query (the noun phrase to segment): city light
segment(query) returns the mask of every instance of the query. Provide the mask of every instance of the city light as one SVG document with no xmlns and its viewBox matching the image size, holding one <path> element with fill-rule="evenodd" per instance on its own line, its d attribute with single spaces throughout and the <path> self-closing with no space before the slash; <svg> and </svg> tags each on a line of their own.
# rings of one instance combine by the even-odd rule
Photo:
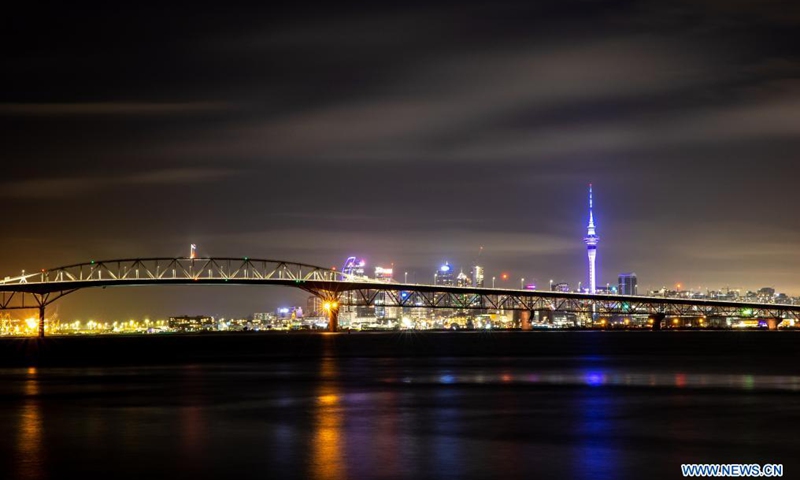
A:
<svg viewBox="0 0 800 480">
<path fill-rule="evenodd" d="M 328 311 L 336 309 L 340 306 L 338 302 L 334 302 L 326 301 L 323 305 L 324 310 Z"/>
</svg>

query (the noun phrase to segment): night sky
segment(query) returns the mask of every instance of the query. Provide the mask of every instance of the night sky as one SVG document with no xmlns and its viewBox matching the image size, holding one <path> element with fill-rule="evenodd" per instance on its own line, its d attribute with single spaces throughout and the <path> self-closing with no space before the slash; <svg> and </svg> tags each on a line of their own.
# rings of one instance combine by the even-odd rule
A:
<svg viewBox="0 0 800 480">
<path fill-rule="evenodd" d="M 619 272 L 637 272 L 642 290 L 671 286 L 755 289 L 768 285 L 788 294 L 800 294 L 800 223 L 796 193 L 800 175 L 800 47 L 794 35 L 800 25 L 798 2 L 717 0 L 630 2 L 560 0 L 551 2 L 373 2 L 239 6 L 231 2 L 173 7 L 138 3 L 134 11 L 114 4 L 18 2 L 0 16 L 3 86 L 0 90 L 0 195 L 5 208 L 0 246 L 0 273 L 4 275 L 97 259 L 188 255 L 190 242 L 198 244 L 200 255 L 285 259 L 326 266 L 340 265 L 348 255 L 363 256 L 370 266 L 394 264 L 398 277 L 429 283 L 437 265 L 446 260 L 466 271 L 482 245 L 487 278 L 509 272 L 508 286 L 518 286 L 520 276 L 547 288 L 548 281 L 586 282 L 587 185 L 593 183 L 599 237 L 598 284 L 615 283 Z M 205 288 L 123 289 L 76 293 L 53 306 L 65 318 L 185 314 L 246 314 L 304 302 L 305 295 L 285 288 Z"/>
</svg>

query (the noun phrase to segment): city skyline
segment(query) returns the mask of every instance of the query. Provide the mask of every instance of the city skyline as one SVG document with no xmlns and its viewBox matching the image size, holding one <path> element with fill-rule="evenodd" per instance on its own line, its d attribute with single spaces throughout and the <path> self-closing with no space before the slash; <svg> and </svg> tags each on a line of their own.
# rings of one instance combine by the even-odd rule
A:
<svg viewBox="0 0 800 480">
<path fill-rule="evenodd" d="M 695 289 L 688 285 L 677 284 L 649 290 L 649 286 L 644 285 L 646 291 L 637 293 L 636 273 L 619 273 L 618 283 L 606 282 L 605 287 L 599 285 L 597 293 L 609 293 L 616 294 L 618 285 L 620 294 L 654 296 L 683 296 L 687 298 L 701 298 L 733 300 L 746 297 L 752 302 L 759 302 L 796 304 L 800 301 L 800 297 L 789 296 L 771 287 L 764 287 L 748 289 L 743 293 L 738 289 L 727 287 L 712 288 L 699 286 Z M 394 278 L 395 266 L 392 262 L 388 268 L 383 265 L 371 265 L 361 257 L 351 256 L 347 258 L 341 270 L 347 275 L 360 276 L 396 283 L 406 282 L 410 284 L 464 286 L 473 286 L 474 279 L 478 279 L 476 286 L 483 287 L 483 274 L 485 267 L 476 261 L 483 252 L 484 247 L 480 246 L 478 258 L 468 263 L 470 275 L 464 274 L 464 267 L 453 264 L 446 260 L 434 269 L 433 281 L 416 281 L 416 271 L 396 271 L 397 275 L 402 275 L 402 280 Z M 580 281 L 571 289 L 569 283 L 550 278 L 548 288 L 544 288 L 537 278 L 519 278 L 519 285 L 515 285 L 516 280 L 505 272 L 491 276 L 491 287 L 501 289 L 525 289 L 570 291 L 582 293 L 592 293 L 588 284 Z M 161 318 L 174 315 L 174 312 L 164 313 L 139 312 L 102 318 L 106 321 L 115 320 Z M 253 317 L 251 312 L 242 313 L 241 307 L 227 305 L 221 310 L 213 311 L 212 316 L 219 318 L 234 318 Z M 258 306 L 260 311 L 288 311 L 288 307 L 295 304 L 281 297 L 278 303 L 266 306 L 262 302 Z M 192 243 L 189 255 L 181 258 L 201 262 L 208 258 L 197 254 L 197 244 Z M 633 277 L 632 290 L 622 285 L 629 281 L 622 279 Z M 78 317 L 93 321 L 97 315 L 78 315 Z M 304 297 L 305 293 L 294 292 L 290 297 L 297 299 Z M 190 306 L 189 311 L 196 313 L 202 304 Z M 61 302 L 56 303 L 55 318 L 61 318 L 58 312 Z M 30 281 L 39 282 L 37 273 L 33 273 Z M 590 190 L 590 225 L 593 225 L 591 209 L 592 205 Z M 62 319 L 70 322 L 79 318 L 74 317 Z M 168 289 L 184 289 L 187 287 L 168 287 Z M 589 276 L 593 270 L 590 262 Z M 331 270 L 336 271 L 338 267 L 332 266 Z M 22 272 L 30 276 L 32 272 Z M 20 318 L 31 316 L 23 314 Z M 457 268 L 461 272 L 456 276 Z M 474 272 L 480 272 L 476 277 Z M 137 290 L 149 288 L 141 287 Z"/>
<path fill-rule="evenodd" d="M 349 255 L 362 251 L 371 264 L 391 264 L 422 276 L 443 260 L 467 264 L 483 245 L 486 270 L 507 271 L 511 278 L 585 282 L 585 185 L 596 184 L 596 221 L 603 229 L 598 284 L 613 283 L 620 272 L 636 271 L 644 289 L 675 285 L 756 289 L 766 286 L 800 295 L 800 219 L 795 215 L 800 89 L 797 73 L 798 55 L 791 42 L 798 18 L 778 4 L 748 5 L 709 1 L 636 4 L 605 1 L 501 4 L 460 3 L 458 9 L 411 2 L 391 7 L 353 3 L 199 13 L 188 22 L 180 9 L 164 8 L 156 18 L 148 9 L 132 7 L 123 17 L 103 7 L 77 13 L 67 6 L 12 5 L 7 18 L 37 18 L 36 22 L 11 22 L 1 35 L 15 49 L 6 56 L 9 86 L 0 93 L 0 147 L 5 165 L 0 197 L 9 210 L 0 239 L 0 275 L 94 259 L 186 254 L 186 246 L 196 242 L 200 254 L 281 258 L 321 265 L 337 265 Z M 196 292 L 180 289 L 168 292 L 81 292 L 58 308 L 87 315 L 130 311 L 146 303 L 167 314 L 186 304 L 206 304 L 199 314 L 239 305 L 247 312 L 260 303 L 274 303 L 283 292 Z"/>
<path fill-rule="evenodd" d="M 478 261 L 486 248 L 481 244 L 472 260 L 464 262 L 444 260 L 418 278 L 418 270 L 402 266 L 396 267 L 395 262 L 370 264 L 366 259 L 370 255 L 348 256 L 341 268 L 345 273 L 377 278 L 384 276 L 391 281 L 437 285 L 462 285 L 461 277 L 471 284 L 474 268 L 480 269 L 482 278 L 487 266 L 484 261 Z M 264 311 L 281 310 L 293 305 L 301 305 L 305 294 L 297 292 L 278 294 L 267 290 L 268 303 L 259 300 L 242 302 L 238 305 L 217 304 L 211 312 L 204 302 L 190 304 L 188 309 L 185 302 L 171 306 L 172 302 L 168 301 L 152 311 L 121 312 L 111 313 L 114 309 L 85 314 L 74 313 L 68 302 L 59 302 L 55 308 L 56 316 L 60 316 L 60 303 L 67 303 L 65 321 L 80 318 L 110 318 L 114 319 L 162 317 L 171 316 L 176 312 L 239 318 L 251 314 L 253 310 Z M 595 287 L 592 283 L 596 274 L 596 247 L 600 240 L 596 233 L 593 184 L 588 185 L 588 222 L 587 233 L 583 240 L 589 254 L 588 268 L 582 279 L 572 281 L 561 274 L 550 275 L 546 288 L 542 279 L 548 275 L 539 275 L 531 271 L 525 272 L 519 269 L 505 269 L 499 266 L 489 267 L 492 288 L 550 290 L 556 285 L 577 292 L 594 293 Z M 670 285 L 664 284 L 656 288 L 644 282 L 639 295 L 646 295 L 653 292 L 691 292 L 699 294 L 709 294 L 715 292 L 757 292 L 766 288 L 774 290 L 775 294 L 787 294 L 771 284 L 731 288 L 729 283 L 724 286 L 693 286 L 680 281 Z M 615 274 L 606 281 L 605 274 L 601 275 L 596 287 L 598 292 L 616 293 L 617 287 L 622 281 L 622 276 L 630 275 L 621 270 L 619 274 Z M 187 258 L 200 260 L 205 256 L 196 243 L 190 243 Z M 183 295 L 197 297 L 183 287 L 169 287 L 174 291 L 184 290 Z M 170 292 L 159 292 L 162 298 L 171 298 Z M 78 300 L 75 308 L 81 309 L 85 303 Z M 393 271 L 402 276 L 402 281 L 393 276 Z M 442 282 L 440 277 L 444 274 L 449 279 Z M 460 270 L 457 282 L 455 270 Z M 470 275 L 463 274 L 465 266 Z M 243 305 L 251 306 L 249 312 Z M 795 296 L 790 291 L 788 297 Z M 332 264 L 331 269 L 339 268 Z"/>
</svg>

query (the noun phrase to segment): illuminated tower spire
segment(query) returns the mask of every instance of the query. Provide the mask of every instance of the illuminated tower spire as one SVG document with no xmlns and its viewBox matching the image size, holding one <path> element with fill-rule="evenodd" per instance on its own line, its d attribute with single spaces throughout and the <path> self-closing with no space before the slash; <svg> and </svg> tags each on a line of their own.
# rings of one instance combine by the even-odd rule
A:
<svg viewBox="0 0 800 480">
<path fill-rule="evenodd" d="M 589 293 L 594 294 L 596 293 L 596 261 L 597 245 L 599 241 L 599 238 L 596 234 L 596 229 L 593 217 L 593 195 L 592 186 L 590 183 L 589 188 L 589 222 L 587 230 L 587 236 L 583 239 L 587 246 L 589 265 Z"/>
</svg>

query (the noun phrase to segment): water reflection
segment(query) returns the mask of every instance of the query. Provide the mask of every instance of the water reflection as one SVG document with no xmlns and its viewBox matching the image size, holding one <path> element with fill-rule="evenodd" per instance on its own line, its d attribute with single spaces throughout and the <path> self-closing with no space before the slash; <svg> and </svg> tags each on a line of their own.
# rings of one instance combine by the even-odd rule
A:
<svg viewBox="0 0 800 480">
<path fill-rule="evenodd" d="M 176 367 L 127 373 L 124 369 L 88 370 L 8 370 L 0 387 L 9 392 L 5 420 L 12 430 L 0 447 L 0 464 L 13 466 L 5 476 L 16 478 L 79 477 L 91 467 L 111 478 L 139 478 L 148 470 L 179 478 L 320 478 L 672 478 L 680 461 L 737 458 L 788 462 L 797 447 L 795 428 L 800 418 L 794 393 L 800 388 L 800 375 L 765 375 L 766 370 L 728 369 L 722 361 L 673 365 L 638 358 L 599 362 L 479 358 L 366 359 L 325 356 L 314 360 L 248 366 Z M 121 461 L 131 461 L 126 474 L 115 471 Z"/>
<path fill-rule="evenodd" d="M 338 386 L 338 369 L 335 358 L 329 357 L 320 358 L 319 384 L 313 409 L 314 413 L 314 432 L 312 442 L 312 477 L 323 479 L 342 479 L 346 477 L 343 459 L 344 442 L 343 435 L 341 396 Z"/>
<path fill-rule="evenodd" d="M 458 385 L 482 384 L 480 385 L 502 384 L 585 385 L 593 387 L 608 386 L 675 388 L 688 388 L 701 389 L 706 388 L 744 390 L 766 390 L 800 392 L 800 376 L 768 375 L 695 374 L 680 372 L 651 373 L 622 371 L 609 368 L 601 370 L 594 369 L 587 371 L 565 369 L 556 373 L 531 373 L 512 375 L 505 373 L 489 373 L 482 371 L 472 373 L 467 371 L 455 373 L 448 371 L 434 376 L 422 373 L 414 376 L 393 377 L 387 376 L 380 380 L 385 383 Z"/>
<path fill-rule="evenodd" d="M 206 455 L 206 443 L 208 435 L 208 424 L 203 387 L 209 372 L 193 365 L 183 367 L 181 381 L 182 386 L 178 416 L 180 432 L 181 467 L 183 471 L 194 475 L 203 473 L 197 459 Z"/>
<path fill-rule="evenodd" d="M 592 389 L 579 399 L 575 410 L 579 415 L 576 436 L 578 442 L 574 459 L 574 467 L 573 478 L 598 479 L 613 479 L 621 477 L 620 465 L 614 433 L 614 404 L 613 399 L 606 391 Z"/>
<path fill-rule="evenodd" d="M 42 446 L 43 426 L 42 413 L 39 399 L 40 389 L 37 368 L 31 367 L 27 371 L 23 385 L 24 398 L 20 413 L 19 438 L 17 443 L 18 449 L 18 460 L 19 478 L 29 478 L 33 479 L 44 478 L 44 473 L 42 465 Z"/>
<path fill-rule="evenodd" d="M 460 416 L 464 410 L 457 404 L 462 400 L 454 388 L 442 388 L 436 390 L 433 395 L 434 405 L 431 416 L 433 432 L 430 454 L 432 458 L 435 471 L 453 478 L 462 478 L 461 471 L 463 464 L 462 450 L 464 439 L 460 438 L 458 428 L 462 426 Z"/>
<path fill-rule="evenodd" d="M 373 456 L 379 464 L 373 466 L 372 472 L 379 471 L 396 472 L 401 470 L 401 453 L 399 441 L 401 433 L 401 427 L 397 412 L 398 408 L 397 402 L 398 396 L 396 392 L 388 392 L 380 396 L 374 395 L 366 399 L 364 403 L 371 401 L 380 401 L 381 410 L 387 412 L 393 412 L 389 415 L 380 415 L 374 425 L 367 440 L 374 445 L 375 454 Z M 370 473 L 365 471 L 365 475 Z"/>
</svg>

